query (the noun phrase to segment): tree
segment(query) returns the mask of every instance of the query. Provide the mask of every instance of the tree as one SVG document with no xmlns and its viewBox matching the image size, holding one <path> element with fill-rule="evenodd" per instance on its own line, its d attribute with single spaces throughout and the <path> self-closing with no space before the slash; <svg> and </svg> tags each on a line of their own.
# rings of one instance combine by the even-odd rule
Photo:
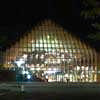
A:
<svg viewBox="0 0 100 100">
<path fill-rule="evenodd" d="M 88 34 L 87 39 L 89 39 L 93 42 L 99 41 L 100 43 L 100 19 L 99 21 L 100 17 L 100 1 L 98 0 L 81 0 L 81 16 L 84 20 L 85 21 L 88 23 L 89 26 L 90 24 L 91 30 L 87 32 L 90 34 Z"/>
<path fill-rule="evenodd" d="M 7 36 L 1 34 L 0 37 L 0 45 L 3 46 L 5 45 L 3 44 L 5 44 L 7 40 Z"/>
</svg>

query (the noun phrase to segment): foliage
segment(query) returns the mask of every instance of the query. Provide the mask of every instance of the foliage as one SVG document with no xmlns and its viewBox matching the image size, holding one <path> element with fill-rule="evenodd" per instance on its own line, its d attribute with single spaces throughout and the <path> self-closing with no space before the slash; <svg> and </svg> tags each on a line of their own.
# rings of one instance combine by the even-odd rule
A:
<svg viewBox="0 0 100 100">
<path fill-rule="evenodd" d="M 88 35 L 88 38 L 93 40 L 91 41 L 96 41 L 100 40 L 100 33 L 95 33 L 97 34 L 92 33 Z"/>
<path fill-rule="evenodd" d="M 100 1 L 96 0 L 81 0 L 82 5 L 81 6 L 81 16 L 85 21 L 89 21 L 90 24 L 89 24 L 91 28 L 91 32 L 89 32 L 88 38 L 94 41 L 100 40 L 100 19 L 99 21 L 100 15 Z"/>
<path fill-rule="evenodd" d="M 7 40 L 7 36 L 3 35 L 0 35 L 0 45 L 3 46 L 3 45 Z"/>
</svg>

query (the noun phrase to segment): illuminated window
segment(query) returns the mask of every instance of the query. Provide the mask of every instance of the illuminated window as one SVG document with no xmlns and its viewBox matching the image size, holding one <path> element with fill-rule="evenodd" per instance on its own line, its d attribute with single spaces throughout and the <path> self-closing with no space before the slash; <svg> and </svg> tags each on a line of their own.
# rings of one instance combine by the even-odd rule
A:
<svg viewBox="0 0 100 100">
<path fill-rule="evenodd" d="M 40 44 L 40 47 L 43 47 L 43 44 Z"/>
<path fill-rule="evenodd" d="M 45 43 L 48 41 L 44 40 L 44 44 Z"/>
<path fill-rule="evenodd" d="M 44 47 L 47 47 L 47 44 L 44 44 Z"/>
</svg>

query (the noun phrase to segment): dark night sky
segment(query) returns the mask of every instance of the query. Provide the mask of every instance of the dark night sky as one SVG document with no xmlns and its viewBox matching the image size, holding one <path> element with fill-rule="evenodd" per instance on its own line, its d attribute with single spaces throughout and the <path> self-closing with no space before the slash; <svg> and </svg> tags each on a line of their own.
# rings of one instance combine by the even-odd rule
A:
<svg viewBox="0 0 100 100">
<path fill-rule="evenodd" d="M 0 39 L 3 38 L 2 43 L 1 41 L 1 46 L 4 47 L 8 46 L 13 42 L 15 41 L 17 36 L 20 35 L 22 35 L 25 31 L 30 30 L 32 26 L 33 26 L 38 22 L 43 19 L 47 19 L 48 18 L 54 20 L 59 24 L 61 25 L 66 29 L 72 32 L 80 37 L 82 37 L 84 39 L 87 34 L 87 32 L 89 29 L 88 25 L 87 27 L 85 23 L 85 22 L 81 20 L 80 15 L 80 11 L 81 9 L 80 4 L 80 0 L 33 0 L 33 2 L 15 2 L 15 0 L 12 2 L 0 3 L 0 33 L 1 37 Z"/>
</svg>

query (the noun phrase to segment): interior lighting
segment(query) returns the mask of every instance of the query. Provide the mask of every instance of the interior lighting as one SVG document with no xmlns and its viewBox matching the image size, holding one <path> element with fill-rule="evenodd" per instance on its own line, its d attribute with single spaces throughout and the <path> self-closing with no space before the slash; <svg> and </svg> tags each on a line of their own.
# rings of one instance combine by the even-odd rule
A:
<svg viewBox="0 0 100 100">
<path fill-rule="evenodd" d="M 40 44 L 40 47 L 43 47 L 43 44 Z"/>
<path fill-rule="evenodd" d="M 15 61 L 15 63 L 16 63 L 18 67 L 22 67 L 20 66 L 26 62 L 22 60 L 18 61 Z"/>
<path fill-rule="evenodd" d="M 70 74 L 70 78 L 72 78 L 72 74 Z"/>
<path fill-rule="evenodd" d="M 48 34 L 47 38 L 49 39 L 50 37 Z"/>
<path fill-rule="evenodd" d="M 65 52 L 68 53 L 67 49 Z"/>
<path fill-rule="evenodd" d="M 97 72 L 100 73 L 100 71 Z M 95 72 L 94 70 L 93 72 Z"/>
<path fill-rule="evenodd" d="M 68 63 L 72 62 L 71 61 L 71 59 L 68 59 Z"/>
<path fill-rule="evenodd" d="M 85 76 L 88 77 L 88 75 Z"/>
<path fill-rule="evenodd" d="M 57 43 L 56 46 L 57 47 L 58 47 Z"/>
<path fill-rule="evenodd" d="M 7 63 L 10 64 L 10 62 Z"/>
<path fill-rule="evenodd" d="M 88 70 L 88 66 L 84 69 Z"/>
<path fill-rule="evenodd" d="M 58 59 L 57 63 L 60 63 L 60 59 Z"/>
<path fill-rule="evenodd" d="M 80 68 L 81 67 L 77 66 L 77 70 L 80 70 Z"/>
<path fill-rule="evenodd" d="M 48 76 L 46 74 L 45 78 L 48 79 Z"/>
<path fill-rule="evenodd" d="M 25 71 L 22 71 L 22 74 L 25 74 Z"/>
<path fill-rule="evenodd" d="M 29 74 L 29 72 L 27 71 L 24 72 L 27 74 Z"/>
<path fill-rule="evenodd" d="M 39 67 L 39 64 L 37 64 L 37 67 Z"/>
<path fill-rule="evenodd" d="M 36 54 L 36 59 L 38 59 L 38 54 Z"/>
<path fill-rule="evenodd" d="M 41 69 L 39 68 L 35 69 L 39 71 Z"/>
<path fill-rule="evenodd" d="M 61 58 L 64 58 L 64 54 L 62 54 Z"/>
<path fill-rule="evenodd" d="M 65 59 L 62 59 L 62 61 L 65 61 Z"/>
<path fill-rule="evenodd" d="M 51 74 L 56 73 L 58 71 L 54 71 L 48 70 L 50 71 L 46 71 L 46 73 Z"/>
<path fill-rule="evenodd" d="M 53 82 L 53 80 L 52 79 L 48 79 L 48 82 Z"/>
<path fill-rule="evenodd" d="M 18 60 L 23 61 L 23 59 L 21 58 Z"/>
<path fill-rule="evenodd" d="M 54 43 L 54 41 L 51 42 Z"/>
<path fill-rule="evenodd" d="M 31 75 L 27 75 L 27 79 L 31 79 Z"/>
<path fill-rule="evenodd" d="M 45 65 L 46 64 L 49 62 L 45 61 Z"/>
<path fill-rule="evenodd" d="M 82 70 L 84 70 L 84 66 L 82 66 Z"/>
<path fill-rule="evenodd" d="M 30 68 L 30 70 L 35 70 L 35 68 Z"/>
<path fill-rule="evenodd" d="M 43 59 L 44 57 L 44 55 L 40 55 L 42 56 L 39 58 Z"/>
<path fill-rule="evenodd" d="M 23 57 L 25 60 L 27 58 L 27 54 L 24 54 Z"/>
<path fill-rule="evenodd" d="M 56 71 L 57 69 L 58 68 L 53 68 L 53 71 Z"/>
<path fill-rule="evenodd" d="M 47 69 L 50 71 L 53 69 L 49 68 Z"/>
<path fill-rule="evenodd" d="M 44 40 L 44 43 L 46 43 L 46 40 Z"/>
<path fill-rule="evenodd" d="M 40 40 L 40 43 L 42 43 L 42 40 Z"/>
<path fill-rule="evenodd" d="M 33 39 L 31 42 L 34 43 Z"/>
<path fill-rule="evenodd" d="M 68 74 L 65 74 L 65 77 L 68 77 Z"/>
<path fill-rule="evenodd" d="M 47 47 L 47 44 L 44 44 L 44 47 Z"/>
</svg>

